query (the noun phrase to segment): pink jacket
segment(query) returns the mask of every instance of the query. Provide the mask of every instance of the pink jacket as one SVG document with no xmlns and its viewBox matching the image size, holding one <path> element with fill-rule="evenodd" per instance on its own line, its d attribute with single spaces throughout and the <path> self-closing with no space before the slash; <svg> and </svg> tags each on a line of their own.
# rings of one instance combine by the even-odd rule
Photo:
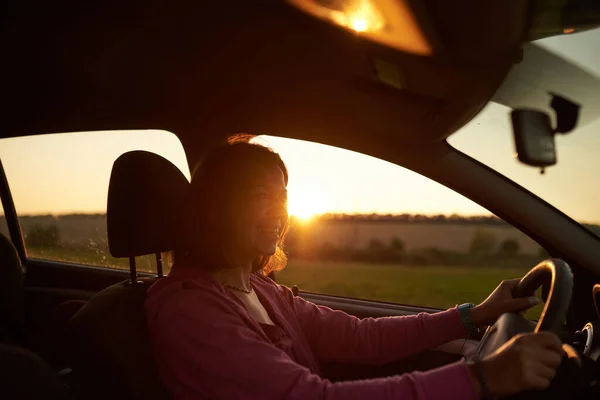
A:
<svg viewBox="0 0 600 400">
<path fill-rule="evenodd" d="M 345 313 L 311 303 L 293 295 L 289 289 L 278 285 L 268 278 L 256 275 L 251 278 L 252 285 L 276 326 L 265 326 L 258 323 L 249 315 L 242 301 L 232 294 L 206 272 L 173 268 L 169 276 L 158 281 L 149 290 L 145 306 L 151 338 L 162 381 L 173 397 L 179 399 L 368 399 L 423 400 L 454 399 L 475 400 L 477 395 L 465 363 L 459 362 L 427 372 L 417 372 L 393 377 L 333 383 L 321 377 L 319 362 L 349 362 L 367 364 L 381 364 L 394 361 L 465 336 L 457 309 L 432 314 L 423 313 L 415 316 L 358 319 Z"/>
</svg>

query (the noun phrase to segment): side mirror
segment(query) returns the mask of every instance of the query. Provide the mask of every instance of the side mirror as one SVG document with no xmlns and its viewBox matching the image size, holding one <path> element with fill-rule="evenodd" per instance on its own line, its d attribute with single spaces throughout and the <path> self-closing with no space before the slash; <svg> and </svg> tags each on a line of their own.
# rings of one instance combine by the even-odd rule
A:
<svg viewBox="0 0 600 400">
<path fill-rule="evenodd" d="M 553 96 L 550 105 L 556 113 L 556 127 L 552 128 L 550 116 L 543 111 L 528 109 L 517 109 L 511 112 L 511 117 L 518 159 L 525 164 L 543 168 L 557 164 L 557 160 L 555 142 L 554 137 L 556 133 L 567 133 L 573 130 L 577 124 L 580 109 L 579 105 L 555 94 L 549 93 Z"/>
</svg>

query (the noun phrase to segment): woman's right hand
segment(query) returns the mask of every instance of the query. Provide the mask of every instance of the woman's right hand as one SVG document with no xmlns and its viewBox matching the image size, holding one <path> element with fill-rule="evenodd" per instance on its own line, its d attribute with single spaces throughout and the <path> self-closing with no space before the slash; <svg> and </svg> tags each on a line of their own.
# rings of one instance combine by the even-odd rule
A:
<svg viewBox="0 0 600 400">
<path fill-rule="evenodd" d="M 509 396 L 527 390 L 542 390 L 548 388 L 561 362 L 564 353 L 560 339 L 554 334 L 547 332 L 520 334 L 515 336 L 496 351 L 481 361 L 481 366 L 489 394 L 495 397 Z M 470 372 L 475 382 L 479 382 L 474 365 L 469 365 Z"/>
</svg>

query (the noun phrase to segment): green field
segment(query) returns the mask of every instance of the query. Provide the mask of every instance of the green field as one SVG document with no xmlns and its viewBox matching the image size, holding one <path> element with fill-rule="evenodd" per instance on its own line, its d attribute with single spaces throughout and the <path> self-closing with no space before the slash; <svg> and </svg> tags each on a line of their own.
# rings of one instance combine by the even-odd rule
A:
<svg viewBox="0 0 600 400">
<path fill-rule="evenodd" d="M 315 262 L 292 260 L 285 269 L 277 274 L 277 282 L 288 286 L 297 285 L 300 290 L 328 294 L 409 305 L 414 305 L 445 309 L 466 302 L 478 303 L 485 299 L 497 286 L 502 280 L 521 277 L 532 267 L 514 268 L 485 267 L 425 266 L 421 267 L 411 266 L 351 263 Z M 528 312 L 528 317 L 537 318 L 542 310 L 540 305 Z"/>
<path fill-rule="evenodd" d="M 27 249 L 27 257 L 33 258 L 56 261 L 105 267 L 120 269 L 129 269 L 129 262 L 128 258 L 115 258 L 111 256 L 105 251 L 81 248 L 50 247 L 42 249 L 29 247 Z M 136 261 L 138 265 L 138 270 L 144 272 L 154 272 L 156 267 L 154 259 L 154 256 L 146 256 L 142 257 L 136 257 Z"/>
<path fill-rule="evenodd" d="M 277 282 L 289 286 L 297 285 L 300 290 L 335 295 L 409 305 L 425 306 L 444 309 L 466 302 L 478 303 L 485 299 L 503 279 L 517 278 L 523 276 L 532 266 L 526 265 L 521 268 L 441 266 L 410 266 L 383 264 L 290 260 L 286 268 L 276 274 Z M 55 260 L 124 269 L 128 268 L 128 259 L 115 259 L 102 252 L 90 250 L 78 250 L 62 248 L 47 249 L 43 251 L 29 248 L 28 257 Z M 139 271 L 154 272 L 154 257 L 148 257 L 137 257 Z M 528 316 L 532 318 L 539 316 L 541 305 L 529 311 Z"/>
</svg>

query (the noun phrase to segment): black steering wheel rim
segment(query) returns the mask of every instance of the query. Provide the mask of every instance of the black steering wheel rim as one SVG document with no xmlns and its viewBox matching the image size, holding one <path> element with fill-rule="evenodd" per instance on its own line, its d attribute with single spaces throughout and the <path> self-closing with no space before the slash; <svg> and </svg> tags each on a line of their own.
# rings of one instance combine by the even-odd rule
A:
<svg viewBox="0 0 600 400">
<path fill-rule="evenodd" d="M 573 285 L 573 275 L 570 268 L 567 263 L 559 259 L 548 259 L 540 263 L 528 272 L 521 280 L 517 286 L 513 291 L 514 298 L 531 296 L 541 286 L 546 286 L 545 290 L 548 294 L 542 313 L 534 331 L 549 331 L 555 333 L 559 333 L 560 328 L 565 321 L 569 306 L 571 301 Z"/>
<path fill-rule="evenodd" d="M 527 332 L 549 331 L 555 333 L 559 333 L 561 327 L 565 320 L 572 294 L 573 276 L 570 268 L 567 263 L 559 259 L 548 259 L 540 263 L 530 270 L 521 280 L 513 292 L 513 297 L 527 297 L 532 295 L 540 286 L 544 285 L 544 291 L 548 294 L 544 307 L 537 325 L 533 329 L 533 323 L 520 314 L 514 313 L 507 313 L 499 317 L 495 324 L 488 328 L 480 342 L 474 359 L 482 359 L 494 352 L 516 334 Z"/>
<path fill-rule="evenodd" d="M 525 275 L 513 291 L 513 297 L 527 297 L 532 295 L 540 286 L 544 285 L 544 292 L 548 294 L 544 307 L 539 320 L 533 332 L 548 331 L 558 334 L 565 320 L 571 300 L 573 284 L 573 276 L 570 268 L 567 263 L 559 259 L 548 259 L 538 264 Z M 517 334 L 532 331 L 533 324 L 522 315 L 515 313 L 508 313 L 502 315 L 493 326 L 489 327 L 481 341 L 476 352 L 475 359 L 482 359 L 491 354 Z M 562 344 L 567 356 L 563 360 L 556 377 L 551 384 L 551 388 L 545 391 L 528 391 L 504 398 L 504 400 L 541 399 L 549 398 L 550 392 L 557 393 L 562 396 L 573 391 L 573 383 L 563 367 L 565 359 L 569 359 L 577 365 L 579 360 L 577 353 L 568 345 Z"/>
</svg>

